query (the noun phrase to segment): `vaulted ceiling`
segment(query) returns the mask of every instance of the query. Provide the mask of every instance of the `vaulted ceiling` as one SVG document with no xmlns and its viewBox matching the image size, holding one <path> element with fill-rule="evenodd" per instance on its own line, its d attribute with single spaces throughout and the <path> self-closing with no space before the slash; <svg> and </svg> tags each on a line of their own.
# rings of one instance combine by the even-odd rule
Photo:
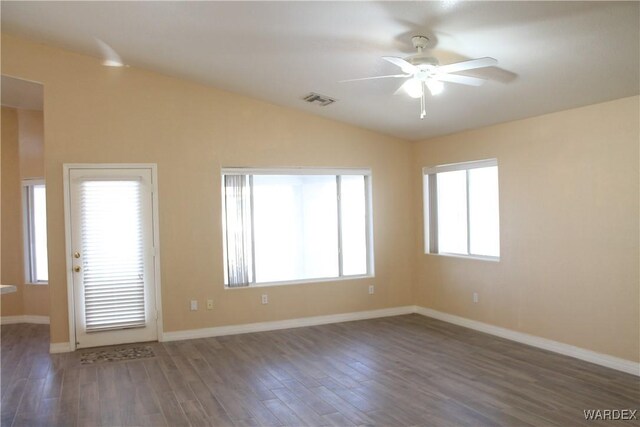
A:
<svg viewBox="0 0 640 427">
<path fill-rule="evenodd" d="M 131 66 L 140 67 L 206 84 L 410 140 L 415 140 L 638 94 L 640 81 L 640 11 L 638 2 L 464 2 L 450 1 L 428 2 L 58 2 L 2 1 L 2 31 L 97 57 L 101 55 L 97 39 L 105 41 Z M 429 36 L 431 53 L 443 64 L 485 56 L 496 58 L 499 65 L 465 73 L 489 79 L 483 87 L 472 87 L 448 84 L 442 94 L 427 97 L 427 118 L 419 119 L 419 101 L 402 93 L 393 95 L 401 82 L 395 78 L 338 84 L 338 80 L 395 73 L 399 70 L 379 57 L 384 56 L 407 56 L 415 52 L 410 42 L 413 35 Z M 305 103 L 301 98 L 313 91 L 339 100 L 326 108 Z"/>
</svg>

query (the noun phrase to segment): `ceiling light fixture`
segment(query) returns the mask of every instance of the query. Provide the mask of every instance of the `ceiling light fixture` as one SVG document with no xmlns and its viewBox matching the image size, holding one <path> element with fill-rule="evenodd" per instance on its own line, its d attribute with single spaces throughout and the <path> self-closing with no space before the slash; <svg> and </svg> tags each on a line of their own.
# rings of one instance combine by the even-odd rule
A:
<svg viewBox="0 0 640 427">
<path fill-rule="evenodd" d="M 123 67 L 124 63 L 118 53 L 108 44 L 102 40 L 96 38 L 96 41 L 100 49 L 103 59 L 102 65 L 110 67 Z"/>
<path fill-rule="evenodd" d="M 440 81 L 429 78 L 426 80 L 426 84 L 431 94 L 434 96 L 438 95 L 442 93 L 444 89 L 444 83 Z"/>
<path fill-rule="evenodd" d="M 416 99 L 421 97 L 423 89 L 422 82 L 418 79 L 414 78 L 406 81 L 402 86 L 405 92 L 411 97 Z"/>
<path fill-rule="evenodd" d="M 112 60 L 104 60 L 102 63 L 102 65 L 110 67 L 120 67 L 124 66 L 124 64 L 120 62 Z"/>
</svg>

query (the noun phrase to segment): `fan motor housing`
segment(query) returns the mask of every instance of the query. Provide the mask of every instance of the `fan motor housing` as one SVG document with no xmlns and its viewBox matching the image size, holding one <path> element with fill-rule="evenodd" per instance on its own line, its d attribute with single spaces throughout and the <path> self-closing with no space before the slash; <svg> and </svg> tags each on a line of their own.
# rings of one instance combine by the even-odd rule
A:
<svg viewBox="0 0 640 427">
<path fill-rule="evenodd" d="M 434 67 L 439 65 L 439 61 L 436 59 L 437 58 L 418 55 L 417 56 L 413 56 L 406 58 L 406 61 L 416 66 L 420 67 L 425 65 Z"/>
<path fill-rule="evenodd" d="M 419 49 L 424 49 L 426 48 L 428 44 L 430 39 L 426 36 L 420 35 L 415 35 L 417 36 L 413 36 L 411 40 L 414 47 L 414 48 Z"/>
</svg>

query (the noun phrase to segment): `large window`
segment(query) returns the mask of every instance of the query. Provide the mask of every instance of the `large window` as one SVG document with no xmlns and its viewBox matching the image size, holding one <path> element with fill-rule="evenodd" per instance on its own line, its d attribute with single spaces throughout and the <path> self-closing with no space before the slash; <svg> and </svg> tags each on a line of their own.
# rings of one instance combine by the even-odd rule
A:
<svg viewBox="0 0 640 427">
<path fill-rule="evenodd" d="M 493 159 L 480 161 L 437 166 L 424 169 L 425 225 L 426 253 L 459 255 L 484 258 L 497 259 L 500 255 L 498 169 L 497 161 Z"/>
<path fill-rule="evenodd" d="M 46 191 L 43 181 L 29 180 L 23 182 L 24 229 L 25 269 L 26 282 L 33 284 L 46 284 L 48 280 L 47 241 L 46 216 Z"/>
<path fill-rule="evenodd" d="M 235 168 L 222 170 L 225 284 L 229 287 L 239 287 L 271 283 L 292 282 L 372 275 L 372 266 L 369 198 L 370 190 L 370 172 L 366 170 L 276 170 L 268 169 L 252 170 Z"/>
</svg>

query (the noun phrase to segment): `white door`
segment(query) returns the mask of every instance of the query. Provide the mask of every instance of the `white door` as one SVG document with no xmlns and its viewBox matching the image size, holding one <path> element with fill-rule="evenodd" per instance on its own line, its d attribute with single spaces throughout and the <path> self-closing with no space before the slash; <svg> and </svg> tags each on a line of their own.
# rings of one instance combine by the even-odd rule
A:
<svg viewBox="0 0 640 427">
<path fill-rule="evenodd" d="M 73 283 L 76 348 L 157 340 L 154 252 L 153 177 L 151 168 L 133 168 L 77 167 L 70 166 L 68 175 L 70 240 L 70 252 Z"/>
</svg>

